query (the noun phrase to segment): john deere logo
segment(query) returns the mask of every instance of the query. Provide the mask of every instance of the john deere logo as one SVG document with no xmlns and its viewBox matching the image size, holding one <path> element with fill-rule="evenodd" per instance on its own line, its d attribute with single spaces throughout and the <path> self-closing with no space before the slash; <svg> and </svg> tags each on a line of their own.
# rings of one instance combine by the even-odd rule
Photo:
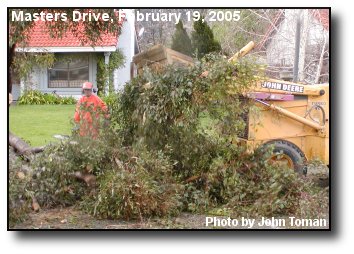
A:
<svg viewBox="0 0 354 254">
<path fill-rule="evenodd" d="M 285 91 L 291 92 L 302 93 L 304 92 L 304 87 L 299 85 L 286 84 L 282 83 L 274 82 L 263 82 L 262 87 L 263 88 L 273 89 Z"/>
</svg>

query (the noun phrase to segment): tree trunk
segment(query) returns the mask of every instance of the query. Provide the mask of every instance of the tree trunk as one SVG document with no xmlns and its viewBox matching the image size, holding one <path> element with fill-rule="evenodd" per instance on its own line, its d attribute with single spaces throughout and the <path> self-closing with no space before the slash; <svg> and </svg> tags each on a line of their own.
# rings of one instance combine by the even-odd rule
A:
<svg viewBox="0 0 354 254">
<path fill-rule="evenodd" d="M 300 45 L 299 64 L 298 81 L 304 81 L 306 77 L 305 70 L 306 51 L 308 35 L 309 25 L 309 15 L 308 10 L 301 10 L 300 15 L 302 12 L 302 22 Z"/>
<path fill-rule="evenodd" d="M 30 146 L 24 141 L 20 138 L 14 135 L 10 132 L 9 135 L 9 142 L 10 146 L 12 146 L 18 154 L 23 155 L 28 155 L 41 152 L 44 151 L 44 147 L 32 147 Z"/>
<path fill-rule="evenodd" d="M 320 78 L 321 72 L 323 65 L 323 59 L 325 52 L 327 41 L 327 39 L 325 35 L 324 37 L 324 41 L 320 57 L 318 66 L 316 75 L 314 83 L 317 84 L 318 84 Z"/>
<path fill-rule="evenodd" d="M 13 60 L 15 52 L 16 44 L 13 44 L 10 48 L 8 45 L 8 68 L 7 72 L 8 76 L 8 93 L 12 93 L 12 68 Z"/>
</svg>

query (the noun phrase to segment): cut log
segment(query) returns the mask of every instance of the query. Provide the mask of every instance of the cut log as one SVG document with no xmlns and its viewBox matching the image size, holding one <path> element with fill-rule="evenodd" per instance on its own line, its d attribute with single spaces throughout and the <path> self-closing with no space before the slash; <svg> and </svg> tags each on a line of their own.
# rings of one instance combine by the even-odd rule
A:
<svg viewBox="0 0 354 254">
<path fill-rule="evenodd" d="M 10 146 L 12 146 L 18 154 L 23 155 L 27 155 L 43 152 L 45 147 L 32 147 L 20 138 L 14 135 L 10 132 L 9 135 L 9 142 Z"/>
<path fill-rule="evenodd" d="M 36 212 L 38 212 L 40 210 L 40 206 L 36 198 L 34 196 L 32 199 L 32 209 Z"/>
<path fill-rule="evenodd" d="M 92 174 L 87 173 L 83 173 L 78 171 L 76 172 L 75 172 L 73 176 L 78 179 L 84 181 L 87 185 L 88 187 L 92 188 L 96 186 L 96 176 Z"/>
</svg>

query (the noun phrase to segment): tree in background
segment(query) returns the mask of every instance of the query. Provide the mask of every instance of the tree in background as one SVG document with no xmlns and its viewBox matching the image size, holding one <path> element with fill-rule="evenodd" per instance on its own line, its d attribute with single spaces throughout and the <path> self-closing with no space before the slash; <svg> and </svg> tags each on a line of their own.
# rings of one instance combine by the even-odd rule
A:
<svg viewBox="0 0 354 254">
<path fill-rule="evenodd" d="M 220 43 L 215 40 L 213 32 L 207 23 L 203 21 L 204 17 L 202 16 L 199 20 L 194 22 L 193 26 L 194 30 L 192 33 L 192 46 L 197 58 L 201 58 L 206 54 L 210 53 L 211 52 L 220 51 L 221 47 Z"/>
<path fill-rule="evenodd" d="M 178 21 L 180 22 L 176 25 L 176 29 L 172 39 L 172 45 L 171 47 L 172 49 L 187 55 L 192 56 L 193 50 L 191 41 L 187 33 L 185 27 L 184 29 L 182 21 Z"/>
<path fill-rule="evenodd" d="M 279 11 L 274 9 L 256 9 L 258 10 L 250 9 L 245 9 L 240 12 L 241 19 L 236 22 L 231 22 L 226 20 L 214 22 L 211 27 L 213 31 L 215 37 L 220 43 L 225 54 L 230 57 L 236 53 L 244 46 L 249 42 L 253 41 L 257 44 L 263 39 L 265 34 L 267 30 L 271 24 L 271 22 Z M 228 12 L 233 11 L 229 9 L 225 9 L 224 12 Z"/>
</svg>

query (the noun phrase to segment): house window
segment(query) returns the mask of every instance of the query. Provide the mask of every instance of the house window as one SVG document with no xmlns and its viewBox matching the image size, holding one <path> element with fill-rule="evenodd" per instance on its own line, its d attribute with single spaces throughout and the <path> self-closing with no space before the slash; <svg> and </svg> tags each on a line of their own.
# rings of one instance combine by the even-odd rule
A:
<svg viewBox="0 0 354 254">
<path fill-rule="evenodd" d="M 89 60 L 88 55 L 87 57 L 71 58 L 63 59 L 55 62 L 54 66 L 48 70 L 48 88 L 80 88 L 84 82 L 89 81 Z"/>
</svg>

